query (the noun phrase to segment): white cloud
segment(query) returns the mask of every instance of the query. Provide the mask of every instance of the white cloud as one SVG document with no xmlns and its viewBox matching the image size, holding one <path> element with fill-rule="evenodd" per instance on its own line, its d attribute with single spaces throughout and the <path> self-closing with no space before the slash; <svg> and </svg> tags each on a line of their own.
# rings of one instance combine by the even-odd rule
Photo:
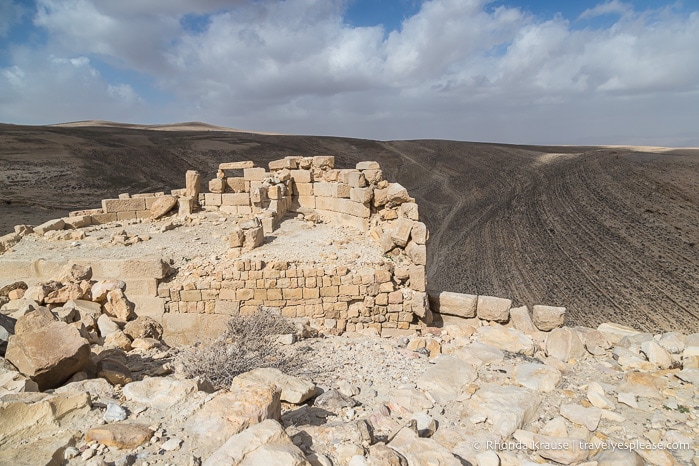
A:
<svg viewBox="0 0 699 466">
<path fill-rule="evenodd" d="M 622 2 L 618 0 L 612 0 L 605 3 L 599 4 L 592 8 L 587 9 L 583 11 L 580 16 L 581 19 L 587 19 L 609 14 L 613 14 L 626 15 L 633 12 L 633 8 L 630 4 Z"/>
<path fill-rule="evenodd" d="M 74 57 L 38 56 L 25 49 L 15 51 L 14 59 L 17 64 L 6 68 L 0 68 L 0 100 L 3 104 L 0 108 L 0 121 L 34 124 L 56 123 L 66 121 L 98 119 L 132 120 L 134 115 L 145 111 L 140 98 L 128 84 L 109 84 L 91 64 L 89 58 L 82 56 Z"/>
<path fill-rule="evenodd" d="M 27 9 L 20 4 L 10 0 L 0 1 L 0 38 L 7 36 L 13 25 L 21 20 L 24 15 L 28 13 Z"/>
<path fill-rule="evenodd" d="M 168 119 L 189 120 L 196 119 L 254 129 L 383 138 L 438 137 L 536 142 L 572 142 L 576 137 L 594 142 L 625 142 L 650 133 L 636 129 L 639 107 L 646 106 L 649 116 L 660 103 L 674 100 L 699 104 L 699 57 L 695 48 L 699 40 L 699 13 L 679 14 L 669 8 L 636 12 L 629 4 L 614 0 L 589 8 L 581 16 L 584 20 L 607 14 L 620 15 L 610 28 L 580 29 L 559 15 L 551 19 L 533 17 L 516 8 L 491 8 L 488 0 L 431 0 L 423 2 L 417 14 L 404 20 L 400 28 L 387 34 L 382 27 L 351 27 L 342 17 L 345 0 L 259 0 L 255 1 L 133 0 L 40 0 L 34 23 L 48 31 L 49 41 L 42 53 L 74 58 L 62 63 L 56 79 L 87 79 L 101 97 L 91 106 L 120 104 L 119 111 L 148 102 L 147 96 L 138 96 L 128 83 L 111 82 L 109 76 L 90 75 L 97 70 L 88 62 L 72 62 L 78 57 L 92 57 L 149 75 L 160 89 L 172 94 L 178 103 L 167 109 Z M 691 106 L 657 118 L 656 135 L 690 133 Z M 35 61 L 35 68 L 19 67 L 25 87 L 49 65 Z M 204 15 L 198 29 L 186 27 L 187 15 Z M 2 71 L 5 81 L 19 74 L 12 66 Z M 632 118 L 623 118 L 623 109 L 633 108 Z M 595 117 L 605 125 L 589 122 Z"/>
</svg>

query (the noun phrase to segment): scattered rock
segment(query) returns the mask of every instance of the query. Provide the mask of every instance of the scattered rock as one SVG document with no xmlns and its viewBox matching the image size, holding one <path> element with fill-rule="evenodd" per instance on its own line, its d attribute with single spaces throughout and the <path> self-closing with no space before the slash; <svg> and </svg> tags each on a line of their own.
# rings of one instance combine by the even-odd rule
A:
<svg viewBox="0 0 699 466">
<path fill-rule="evenodd" d="M 316 387 L 314 383 L 309 380 L 285 374 L 278 369 L 272 368 L 259 368 L 252 371 L 247 372 L 236 377 L 236 379 L 259 383 L 265 385 L 274 385 L 281 390 L 281 400 L 295 404 L 300 404 L 314 396 L 316 392 Z"/>
<path fill-rule="evenodd" d="M 86 442 L 95 441 L 103 445 L 115 447 L 119 449 L 133 449 L 143 444 L 151 438 L 153 432 L 148 426 L 140 424 L 124 423 L 115 423 L 89 429 L 86 434 Z"/>
<path fill-rule="evenodd" d="M 300 449 L 295 446 L 280 424 L 274 420 L 268 419 L 247 429 L 240 433 L 233 436 L 202 464 L 206 466 L 224 466 L 231 465 L 250 466 L 266 464 L 284 466 L 310 466 Z"/>
</svg>

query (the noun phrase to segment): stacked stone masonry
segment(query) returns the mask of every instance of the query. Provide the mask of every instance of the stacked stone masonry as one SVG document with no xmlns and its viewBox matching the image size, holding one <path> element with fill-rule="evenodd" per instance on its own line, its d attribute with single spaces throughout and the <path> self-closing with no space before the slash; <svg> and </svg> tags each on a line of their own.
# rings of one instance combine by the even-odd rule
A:
<svg viewBox="0 0 699 466">
<path fill-rule="evenodd" d="M 201 176 L 195 171 L 186 172 L 185 188 L 164 192 L 119 195 L 118 199 L 103 199 L 101 208 L 71 212 L 68 217 L 47 222 L 33 229 L 38 234 L 53 230 L 76 229 L 118 221 L 157 219 L 174 211 L 179 216 L 189 215 L 199 210 L 216 211 L 226 214 L 240 226 L 228 239 L 230 264 L 227 268 L 193 280 L 188 271 L 182 270 L 166 278 L 162 273 L 140 275 L 149 285 L 133 294 L 144 299 L 141 312 L 162 321 L 167 330 L 168 321 L 185 328 L 193 326 L 190 316 L 226 318 L 232 315 L 253 313 L 262 307 L 279 309 L 284 316 L 307 317 L 324 326 L 339 332 L 373 327 L 377 329 L 405 329 L 431 323 L 432 319 L 426 292 L 426 243 L 429 237 L 425 224 L 419 221 L 418 206 L 402 185 L 385 181 L 378 162 L 359 162 L 354 169 L 335 169 L 333 156 L 291 157 L 269 162 L 268 169 L 256 167 L 252 161 L 224 163 L 220 165 L 216 177 L 208 182 L 208 192 L 201 192 Z M 310 220 L 325 222 L 355 229 L 357 233 L 380 245 L 387 261 L 351 268 L 339 263 L 310 263 L 269 262 L 246 259 L 244 253 L 260 246 L 290 211 Z M 13 274 L 13 279 L 38 278 L 33 271 Z M 95 261 L 91 265 L 98 271 L 101 266 Z"/>
</svg>

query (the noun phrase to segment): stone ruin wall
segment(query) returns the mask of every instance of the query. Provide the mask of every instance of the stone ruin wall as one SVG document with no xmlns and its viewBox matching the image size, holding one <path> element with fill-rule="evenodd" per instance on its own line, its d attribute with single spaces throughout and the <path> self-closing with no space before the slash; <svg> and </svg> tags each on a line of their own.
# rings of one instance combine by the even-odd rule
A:
<svg viewBox="0 0 699 466">
<path fill-rule="evenodd" d="M 152 317 L 162 323 L 173 343 L 189 343 L 221 327 L 230 316 L 255 312 L 260 306 L 279 309 L 284 316 L 310 318 L 315 325 L 337 333 L 373 328 L 380 332 L 414 329 L 431 322 L 425 269 L 428 232 L 425 224 L 419 221 L 418 206 L 401 185 L 384 180 L 378 162 L 361 162 L 353 169 L 335 169 L 333 156 L 289 157 L 269 163 L 269 171 L 249 161 L 221 164 L 216 177 L 208 183 L 209 192 L 202 192 L 199 172 L 187 171 L 185 188 L 162 193 L 121 194 L 119 198 L 102 200 L 102 208 L 71 212 L 69 217 L 50 221 L 33 229 L 40 235 L 52 230 L 73 229 L 113 222 L 158 217 L 165 213 L 163 207 L 177 210 L 178 215 L 185 216 L 199 210 L 224 212 L 243 227 L 228 239 L 230 247 L 225 267 L 208 265 L 170 275 L 166 260 L 145 258 L 123 261 L 72 261 L 91 265 L 96 279 L 118 278 L 127 282 L 127 295 L 136 305 L 136 314 Z M 245 252 L 258 247 L 266 235 L 271 235 L 288 212 L 298 212 L 311 221 L 322 221 L 351 228 L 379 244 L 387 259 L 379 263 L 354 266 L 328 261 L 322 263 L 254 260 L 246 259 Z M 0 271 L 0 280 L 26 280 L 32 283 L 48 279 L 66 263 L 37 261 L 31 263 L 5 263 Z"/>
</svg>

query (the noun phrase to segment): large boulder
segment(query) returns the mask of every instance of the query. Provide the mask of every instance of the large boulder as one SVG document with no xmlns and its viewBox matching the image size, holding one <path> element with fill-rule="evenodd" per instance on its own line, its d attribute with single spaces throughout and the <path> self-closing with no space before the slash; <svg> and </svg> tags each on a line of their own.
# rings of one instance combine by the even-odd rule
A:
<svg viewBox="0 0 699 466">
<path fill-rule="evenodd" d="M 81 371 L 89 364 L 90 348 L 88 342 L 82 337 L 76 328 L 63 322 L 55 321 L 41 328 L 28 330 L 9 338 L 6 354 L 6 359 L 16 366 L 18 370 L 36 382 L 41 390 L 58 387 L 76 373 Z"/>
</svg>

